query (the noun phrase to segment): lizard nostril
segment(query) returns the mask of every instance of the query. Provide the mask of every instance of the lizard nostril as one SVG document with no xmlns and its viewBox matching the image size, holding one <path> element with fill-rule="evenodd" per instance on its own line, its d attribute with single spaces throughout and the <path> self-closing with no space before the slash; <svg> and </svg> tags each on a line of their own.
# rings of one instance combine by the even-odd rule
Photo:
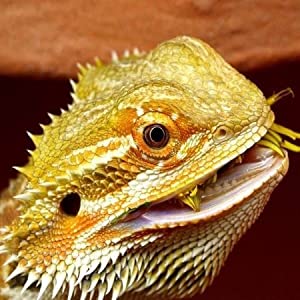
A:
<svg viewBox="0 0 300 300">
<path fill-rule="evenodd" d="M 231 129 L 224 125 L 222 125 L 218 127 L 213 134 L 213 137 L 215 141 L 220 142 L 224 141 L 232 137 L 233 135 L 233 131 Z"/>
<path fill-rule="evenodd" d="M 64 197 L 60 203 L 60 208 L 62 212 L 70 216 L 76 216 L 78 213 L 80 209 L 81 201 L 81 199 L 78 193 L 69 193 Z"/>
</svg>

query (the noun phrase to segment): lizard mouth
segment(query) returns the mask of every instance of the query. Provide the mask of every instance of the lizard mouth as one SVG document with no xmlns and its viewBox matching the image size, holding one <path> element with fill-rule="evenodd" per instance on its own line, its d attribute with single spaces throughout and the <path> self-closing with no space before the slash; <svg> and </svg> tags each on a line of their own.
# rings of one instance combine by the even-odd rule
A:
<svg viewBox="0 0 300 300">
<path fill-rule="evenodd" d="M 187 224 L 198 223 L 222 215 L 233 208 L 240 205 L 265 184 L 272 181 L 276 178 L 275 182 L 278 183 L 288 170 L 288 156 L 287 151 L 283 148 L 293 151 L 300 151 L 300 147 L 293 144 L 283 139 L 282 134 L 293 139 L 300 138 L 300 134 L 297 133 L 280 125 L 273 124 L 265 136 L 257 143 L 241 155 L 228 163 L 221 168 L 207 180 L 200 185 L 196 185 L 186 191 L 164 201 L 147 206 L 140 207 L 133 212 L 126 216 L 123 222 L 128 223 L 134 226 L 152 228 L 160 228 L 176 226 L 183 226 Z"/>
<path fill-rule="evenodd" d="M 224 213 L 234 207 L 241 204 L 245 200 L 265 183 L 275 176 L 284 176 L 288 168 L 288 159 L 287 152 L 284 150 L 284 157 L 279 156 L 274 150 L 259 145 L 255 145 L 244 153 L 238 160 L 232 161 L 218 171 L 217 179 L 212 182 L 197 187 L 197 193 L 190 202 L 199 202 L 199 210 L 190 209 L 192 205 L 183 205 L 181 201 L 176 197 L 154 205 L 147 210 L 141 217 L 145 221 L 155 224 L 157 226 L 164 226 L 164 224 L 184 225 L 188 222 L 193 222 L 197 223 L 202 220 L 206 220 Z"/>
</svg>

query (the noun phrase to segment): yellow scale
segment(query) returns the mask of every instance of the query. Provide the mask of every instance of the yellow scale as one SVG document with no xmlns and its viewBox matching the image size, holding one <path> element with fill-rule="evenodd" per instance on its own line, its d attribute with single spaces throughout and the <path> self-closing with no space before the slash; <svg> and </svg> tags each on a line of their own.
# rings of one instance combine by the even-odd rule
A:
<svg viewBox="0 0 300 300">
<path fill-rule="evenodd" d="M 284 153 L 282 150 L 283 148 L 294 152 L 300 152 L 300 146 L 294 144 L 284 139 L 282 136 L 290 137 L 293 140 L 300 139 L 300 133 L 294 131 L 279 124 L 274 123 L 265 135 L 257 144 L 270 148 L 284 158 Z M 201 191 L 197 185 L 192 189 L 184 193 L 179 194 L 178 199 L 184 203 L 195 211 L 200 211 L 201 201 L 201 197 L 200 195 Z M 279 100 L 288 95 L 294 96 L 293 92 L 291 88 L 286 88 L 288 89 L 283 90 L 267 99 L 267 103 L 271 106 Z M 216 173 L 203 184 L 206 185 L 216 182 L 217 178 L 217 173 Z M 241 155 L 236 159 L 241 162 Z"/>
</svg>

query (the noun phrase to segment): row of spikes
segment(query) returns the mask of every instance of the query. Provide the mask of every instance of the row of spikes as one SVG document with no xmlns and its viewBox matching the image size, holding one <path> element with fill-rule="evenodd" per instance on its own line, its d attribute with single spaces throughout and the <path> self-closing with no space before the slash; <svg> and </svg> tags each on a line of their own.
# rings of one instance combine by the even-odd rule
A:
<svg viewBox="0 0 300 300">
<path fill-rule="evenodd" d="M 95 66 L 88 63 L 84 66 L 78 62 L 77 66 L 79 70 L 78 75 L 79 82 L 86 74 L 90 70 L 95 67 L 100 67 L 104 65 L 97 56 L 94 60 L 95 60 Z M 44 134 L 34 134 L 27 131 L 27 134 L 34 144 L 35 147 L 37 148 L 42 142 Z M 14 166 L 13 168 L 24 175 L 28 178 L 32 177 L 31 176 L 31 168 L 29 163 L 27 166 Z M 135 57 L 139 57 L 145 54 L 145 52 L 141 52 L 138 48 L 134 48 L 131 54 L 129 50 L 125 50 L 123 54 L 123 58 L 128 58 L 132 56 Z M 71 95 L 74 104 L 75 103 L 82 101 L 77 97 L 76 92 L 77 83 L 71 79 L 70 82 L 72 89 Z M 48 114 L 52 124 L 55 120 L 60 118 L 63 114 L 68 111 L 61 109 L 61 115 L 59 116 L 49 113 Z M 111 61 L 116 63 L 122 60 L 122 57 L 120 60 L 116 51 L 112 51 L 111 56 Z M 44 133 L 48 125 L 39 124 Z M 32 158 L 34 154 L 34 151 L 28 149 L 27 151 Z M 68 110 L 69 112 L 73 104 L 68 104 Z"/>
<path fill-rule="evenodd" d="M 117 52 L 113 50 L 111 53 L 111 62 L 113 63 L 117 63 L 122 62 L 123 59 L 138 58 L 144 55 L 145 53 L 144 51 L 140 51 L 138 48 L 134 48 L 131 53 L 128 49 L 124 50 L 123 56 L 119 56 Z M 101 67 L 104 65 L 101 60 L 97 57 L 94 58 L 95 64 L 96 65 L 92 65 L 88 63 L 84 65 L 77 63 L 77 66 L 79 70 L 77 77 L 78 77 L 78 81 L 82 80 L 84 76 L 86 76 L 87 72 L 96 67 L 97 68 Z M 74 102 L 78 102 L 83 101 L 77 96 L 76 92 L 77 84 L 75 81 L 71 79 L 70 82 L 72 89 L 71 96 Z"/>
<path fill-rule="evenodd" d="M 80 261 L 73 263 L 64 271 L 53 270 L 52 274 L 47 273 L 39 274 L 33 270 L 29 271 L 28 276 L 21 293 L 24 293 L 33 283 L 37 282 L 37 285 L 40 285 L 40 289 L 38 299 L 42 299 L 41 298 L 52 282 L 53 283 L 52 296 L 53 300 L 63 288 L 64 291 L 64 284 L 68 283 L 69 287 L 68 299 L 71 299 L 74 293 L 74 289 L 78 287 L 82 290 L 83 296 L 95 289 L 96 285 L 95 283 L 107 283 L 107 287 L 104 292 L 104 295 L 107 295 L 113 287 L 115 279 L 120 279 L 123 284 L 123 290 L 133 284 L 139 272 L 143 267 L 146 257 L 140 256 L 139 257 L 124 255 L 129 249 L 134 248 L 140 243 L 126 243 L 125 245 L 121 244 L 116 244 L 111 248 L 104 248 L 98 251 L 100 253 L 96 258 L 94 253 L 91 265 L 86 260 L 89 256 L 84 257 L 82 262 Z M 6 280 L 7 282 L 19 275 L 21 275 L 28 272 L 27 268 L 18 264 L 16 268 L 11 273 Z M 90 275 L 88 290 L 83 285 L 85 280 L 83 279 Z M 6 264 L 17 261 L 15 254 L 7 260 Z M 151 237 L 148 242 L 152 242 L 157 238 Z M 127 275 L 123 273 L 127 270 Z M 137 268 L 135 271 L 132 269 Z"/>
</svg>

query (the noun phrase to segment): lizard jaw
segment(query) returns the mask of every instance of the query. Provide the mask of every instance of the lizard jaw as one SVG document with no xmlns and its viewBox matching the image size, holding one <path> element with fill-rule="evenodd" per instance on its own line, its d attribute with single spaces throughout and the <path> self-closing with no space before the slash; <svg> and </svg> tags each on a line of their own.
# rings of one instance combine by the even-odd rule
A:
<svg viewBox="0 0 300 300">
<path fill-rule="evenodd" d="M 196 212 L 185 206 L 172 205 L 173 198 L 154 205 L 144 211 L 137 212 L 133 219 L 127 219 L 127 225 L 135 227 L 152 228 L 166 228 L 180 226 L 184 226 L 188 224 L 195 224 L 211 220 L 225 214 L 238 206 L 242 205 L 248 199 L 267 182 L 271 184 L 277 182 L 272 187 L 272 191 L 277 184 L 283 177 L 287 171 L 289 162 L 287 152 L 284 150 L 284 157 L 279 156 L 276 152 L 268 148 L 257 145 L 251 148 L 244 153 L 243 163 L 233 166 L 222 171 L 215 183 L 210 184 L 199 194 L 201 205 L 200 211 Z"/>
</svg>

